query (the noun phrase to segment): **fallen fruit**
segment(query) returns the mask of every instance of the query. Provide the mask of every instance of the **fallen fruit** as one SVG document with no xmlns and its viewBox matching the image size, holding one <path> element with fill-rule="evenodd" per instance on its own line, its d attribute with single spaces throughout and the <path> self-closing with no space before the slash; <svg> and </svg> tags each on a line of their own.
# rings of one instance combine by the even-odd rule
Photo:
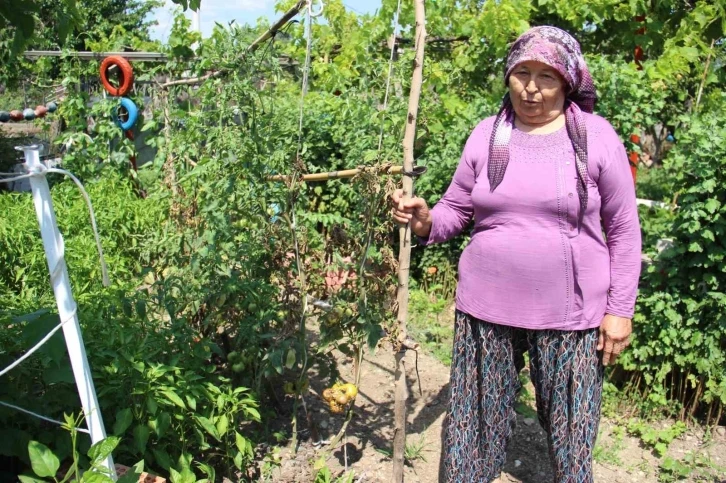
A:
<svg viewBox="0 0 726 483">
<path fill-rule="evenodd" d="M 329 407 L 331 412 L 335 414 L 340 414 L 344 412 L 344 407 L 340 405 L 335 401 L 331 400 L 329 403 Z"/>
<path fill-rule="evenodd" d="M 343 390 L 348 399 L 350 400 L 356 397 L 358 393 L 358 389 L 355 385 L 350 383 L 345 383 L 347 384 L 342 385 L 340 389 Z"/>
<path fill-rule="evenodd" d="M 333 400 L 334 395 L 334 391 L 330 388 L 327 388 L 323 391 L 322 396 L 324 400 L 329 402 L 329 401 Z"/>
</svg>

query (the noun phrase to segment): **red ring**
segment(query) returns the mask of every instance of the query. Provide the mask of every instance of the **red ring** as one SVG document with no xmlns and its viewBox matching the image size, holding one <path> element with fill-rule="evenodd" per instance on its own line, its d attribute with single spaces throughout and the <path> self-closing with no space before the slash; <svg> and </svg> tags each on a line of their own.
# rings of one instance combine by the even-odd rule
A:
<svg viewBox="0 0 726 483">
<path fill-rule="evenodd" d="M 124 96 L 130 91 L 133 81 L 133 71 L 129 62 L 124 58 L 120 56 L 108 56 L 102 62 L 100 68 L 100 75 L 102 83 L 107 92 L 113 96 L 120 97 Z M 112 65 L 116 65 L 120 71 L 119 75 L 121 83 L 121 87 L 115 87 L 108 81 L 107 71 Z"/>
</svg>

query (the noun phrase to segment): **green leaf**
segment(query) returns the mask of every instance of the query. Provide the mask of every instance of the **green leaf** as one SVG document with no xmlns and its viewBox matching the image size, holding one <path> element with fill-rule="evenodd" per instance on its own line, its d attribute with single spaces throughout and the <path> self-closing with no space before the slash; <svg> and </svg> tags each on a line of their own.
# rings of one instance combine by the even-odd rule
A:
<svg viewBox="0 0 726 483">
<path fill-rule="evenodd" d="M 720 208 L 721 204 L 718 199 L 714 198 L 709 198 L 705 203 L 705 207 L 708 212 L 712 214 L 713 214 Z"/>
<path fill-rule="evenodd" d="M 161 438 L 164 436 L 171 425 L 171 417 L 169 413 L 165 412 L 161 412 L 156 420 L 156 425 L 154 429 L 155 432 L 158 437 Z"/>
<path fill-rule="evenodd" d="M 181 483 L 182 481 L 182 477 L 180 473 L 175 469 L 174 468 L 170 468 L 169 470 L 171 483 Z"/>
<path fill-rule="evenodd" d="M 126 408 L 121 410 L 116 413 L 116 420 L 114 424 L 113 430 L 113 434 L 117 436 L 123 435 L 130 426 L 133 421 L 133 414 L 131 408 Z"/>
<path fill-rule="evenodd" d="M 144 124 L 140 131 L 143 132 L 147 132 L 145 131 L 151 130 L 156 128 L 157 124 L 154 120 L 150 120 L 149 122 L 144 123 Z"/>
<path fill-rule="evenodd" d="M 146 450 L 147 443 L 150 435 L 150 431 L 148 427 L 144 424 L 139 424 L 133 429 L 134 445 L 137 453 L 143 455 Z"/>
<path fill-rule="evenodd" d="M 216 480 L 216 472 L 214 468 L 209 464 L 200 462 L 196 464 L 202 472 L 207 476 L 207 483 L 214 483 Z"/>
<path fill-rule="evenodd" d="M 215 426 L 208 418 L 201 416 L 195 416 L 195 418 L 203 429 L 218 441 L 220 440 L 220 436 Z"/>
<path fill-rule="evenodd" d="M 117 481 L 117 483 L 138 483 L 140 477 L 144 470 L 144 462 L 145 461 L 141 460 L 132 467 L 121 477 Z"/>
<path fill-rule="evenodd" d="M 28 444 L 28 450 L 32 468 L 36 475 L 42 477 L 55 477 L 60 465 L 58 458 L 52 453 L 50 449 L 41 443 L 31 440 Z"/>
<path fill-rule="evenodd" d="M 235 431 L 235 443 L 238 450 L 243 454 L 247 454 L 251 445 L 248 439 L 247 439 L 239 433 Z"/>
<path fill-rule="evenodd" d="M 106 475 L 99 472 L 94 472 L 88 471 L 83 474 L 82 483 L 115 483 L 113 479 Z"/>
<path fill-rule="evenodd" d="M 660 442 L 656 444 L 654 448 L 656 452 L 659 456 L 661 456 L 666 453 L 667 449 L 667 445 L 664 443 Z"/>
<path fill-rule="evenodd" d="M 152 451 L 157 464 L 164 470 L 169 471 L 172 463 L 171 458 L 165 450 L 153 448 Z"/>
<path fill-rule="evenodd" d="M 146 403 L 147 409 L 151 415 L 155 415 L 158 408 L 158 406 L 154 398 L 150 395 L 148 397 L 147 395 Z"/>
<path fill-rule="evenodd" d="M 19 479 L 21 483 L 47 483 L 47 480 L 44 480 L 33 476 L 23 475 L 18 475 L 18 479 Z"/>
<path fill-rule="evenodd" d="M 165 396 L 173 403 L 183 409 L 187 409 L 186 406 L 181 398 L 175 393 L 171 391 L 161 391 L 161 393 Z"/>
<path fill-rule="evenodd" d="M 121 439 L 116 436 L 110 436 L 92 445 L 88 452 L 88 455 L 91 460 L 91 464 L 94 465 L 103 461 L 112 453 L 119 443 Z"/>
<path fill-rule="evenodd" d="M 272 366 L 278 374 L 282 374 L 284 369 L 282 363 L 282 350 L 274 350 L 270 356 L 270 362 Z"/>
<path fill-rule="evenodd" d="M 170 468 L 170 477 L 171 483 L 196 483 L 196 477 L 192 471 L 188 468 L 184 468 L 181 472 L 178 471 L 173 468 Z"/>
<path fill-rule="evenodd" d="M 258 421 L 258 423 L 261 419 L 260 413 L 259 412 L 256 408 L 252 407 L 246 407 L 244 410 L 247 416 L 251 417 L 253 421 Z"/>
<path fill-rule="evenodd" d="M 224 436 L 227 432 L 229 425 L 229 421 L 227 415 L 223 414 L 218 417 L 216 424 L 216 427 L 217 431 L 220 436 Z"/>
<path fill-rule="evenodd" d="M 285 365 L 287 369 L 291 369 L 293 368 L 295 364 L 297 359 L 296 356 L 296 351 L 294 348 L 290 348 L 287 352 L 286 360 L 286 364 Z"/>
<path fill-rule="evenodd" d="M 233 461 L 238 470 L 242 470 L 244 466 L 244 458 L 242 453 L 241 452 L 237 452 L 234 457 Z"/>
</svg>

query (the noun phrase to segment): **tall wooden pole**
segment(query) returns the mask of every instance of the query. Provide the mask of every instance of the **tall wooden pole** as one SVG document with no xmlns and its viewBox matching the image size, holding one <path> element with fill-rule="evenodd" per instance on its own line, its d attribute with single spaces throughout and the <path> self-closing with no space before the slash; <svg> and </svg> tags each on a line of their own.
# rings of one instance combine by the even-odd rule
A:
<svg viewBox="0 0 726 483">
<path fill-rule="evenodd" d="M 397 294 L 398 312 L 397 316 L 398 328 L 398 335 L 395 351 L 396 368 L 395 373 L 395 405 L 394 410 L 395 418 L 393 452 L 393 483 L 402 483 L 404 475 L 404 459 L 406 436 L 406 408 L 408 393 L 405 365 L 406 352 L 410 345 L 407 340 L 407 326 L 409 295 L 409 281 L 411 246 L 411 231 L 409 225 L 400 229 L 399 275 L 399 284 Z M 413 179 L 411 175 L 414 165 L 414 146 L 419 103 L 423 79 L 424 48 L 426 37 L 424 0 L 415 0 L 415 55 L 407 119 L 403 143 L 404 158 L 403 163 L 403 198 L 405 202 L 411 199 L 413 191 Z"/>
</svg>

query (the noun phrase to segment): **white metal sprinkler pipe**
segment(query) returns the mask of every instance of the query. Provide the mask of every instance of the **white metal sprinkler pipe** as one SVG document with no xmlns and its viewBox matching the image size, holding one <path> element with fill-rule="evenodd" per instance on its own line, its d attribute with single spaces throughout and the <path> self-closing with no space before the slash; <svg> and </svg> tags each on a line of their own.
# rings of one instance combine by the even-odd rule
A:
<svg viewBox="0 0 726 483">
<path fill-rule="evenodd" d="M 76 311 L 77 307 L 72 295 L 69 276 L 64 256 L 64 242 L 58 228 L 52 202 L 49 186 L 45 176 L 45 166 L 40 162 L 38 145 L 15 148 L 24 152 L 26 168 L 33 175 L 29 178 L 32 195 L 50 273 L 51 283 L 56 299 L 60 319 L 63 323 L 64 336 L 85 419 L 93 444 L 106 438 L 106 434 L 89 366 Z M 111 455 L 104 463 L 112 478 L 117 479 Z"/>
</svg>

